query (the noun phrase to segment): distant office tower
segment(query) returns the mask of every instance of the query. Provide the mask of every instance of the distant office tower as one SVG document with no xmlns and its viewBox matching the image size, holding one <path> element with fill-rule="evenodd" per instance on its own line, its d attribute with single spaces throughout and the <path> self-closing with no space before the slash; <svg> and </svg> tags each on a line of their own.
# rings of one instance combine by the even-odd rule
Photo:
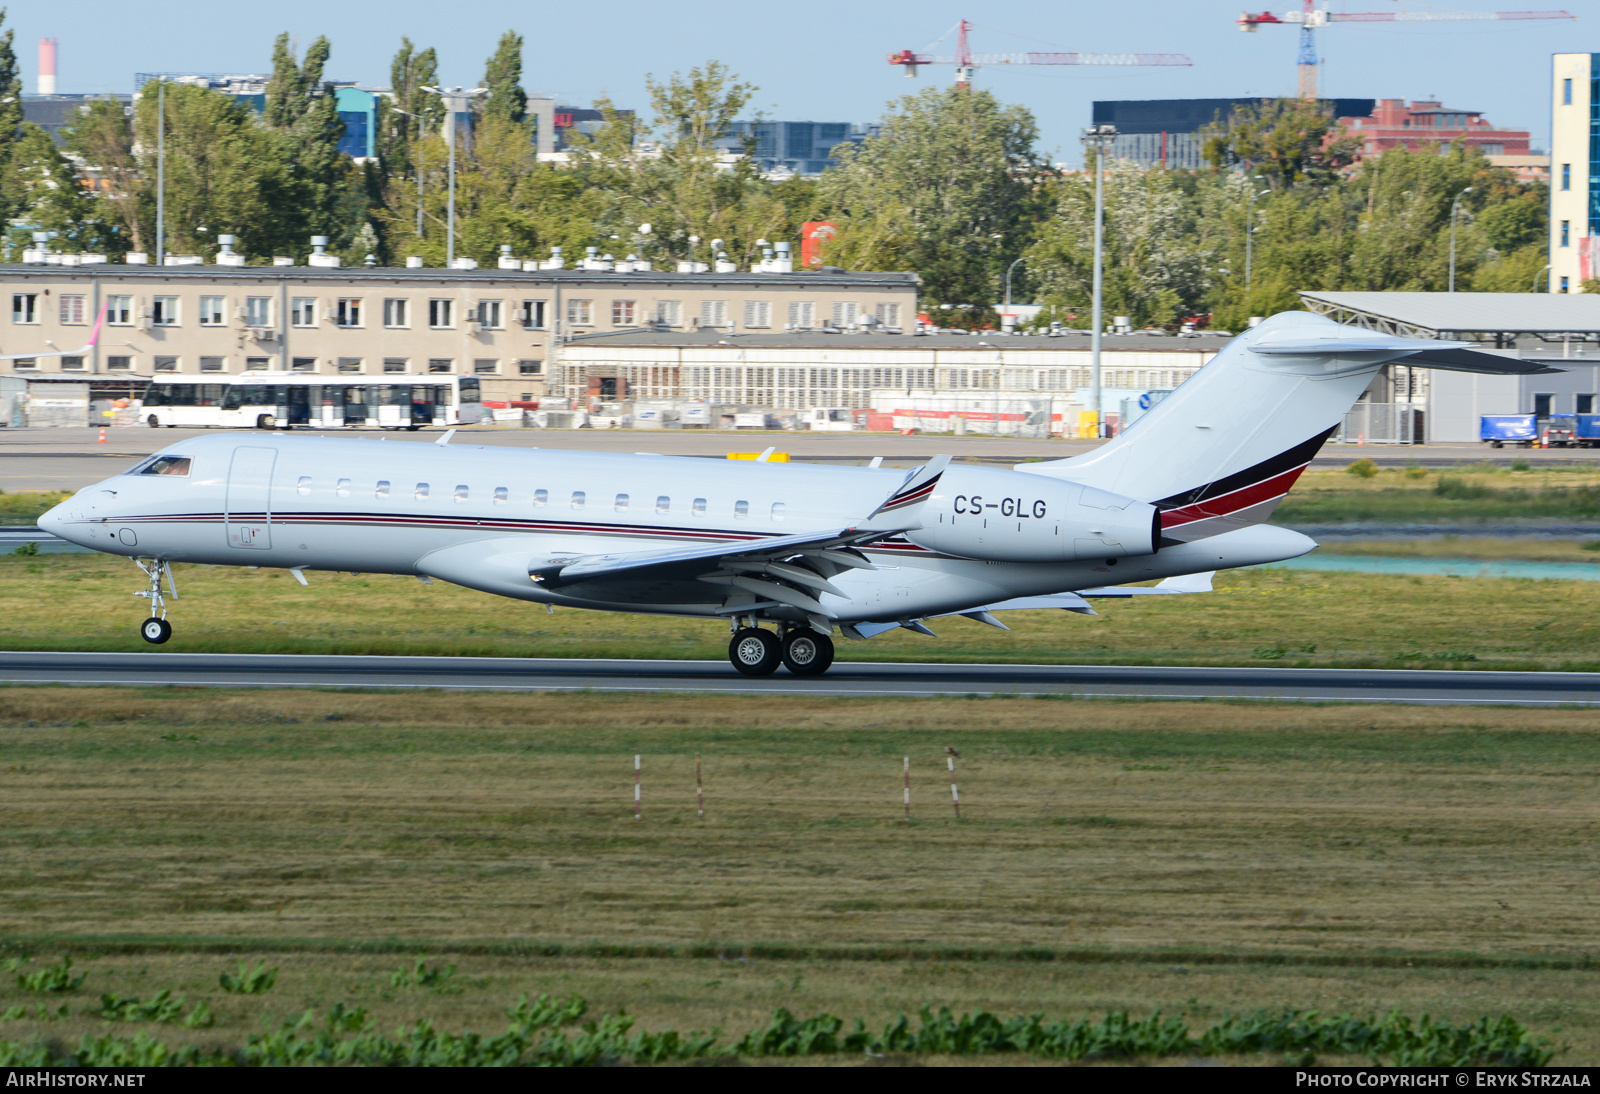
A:
<svg viewBox="0 0 1600 1094">
<path fill-rule="evenodd" d="M 1553 56 L 1550 190 L 1549 292 L 1556 293 L 1579 292 L 1585 281 L 1600 278 L 1600 53 L 1566 53 Z"/>
</svg>

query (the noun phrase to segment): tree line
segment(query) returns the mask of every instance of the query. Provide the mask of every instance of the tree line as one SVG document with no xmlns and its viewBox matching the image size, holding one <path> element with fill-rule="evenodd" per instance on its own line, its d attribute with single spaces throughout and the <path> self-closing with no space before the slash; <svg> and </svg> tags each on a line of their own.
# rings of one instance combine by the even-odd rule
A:
<svg viewBox="0 0 1600 1094">
<path fill-rule="evenodd" d="M 592 135 L 569 131 L 567 164 L 539 163 L 521 73 L 522 38 L 507 31 L 486 64 L 472 127 L 461 127 L 457 152 L 456 253 L 491 265 L 503 243 L 521 257 L 543 257 L 556 245 L 571 259 L 589 246 L 658 263 L 708 257 L 713 238 L 741 267 L 759 257 L 760 240 L 798 240 L 802 222 L 823 219 L 839 226 L 824 261 L 847 268 L 916 271 L 925 305 L 944 326 L 989 326 L 1011 270 L 1014 300 L 1044 305 L 1039 321 L 1086 327 L 1092 271 L 1093 173 L 1060 168 L 1040 147 L 1034 115 L 979 88 L 934 87 L 888 104 L 877 135 L 836 150 L 837 164 L 816 178 L 766 179 L 750 156 L 728 158 L 721 149 L 757 89 L 716 61 L 647 84 L 649 110 L 637 115 L 600 100 L 603 122 Z M 1238 330 L 1248 318 L 1298 306 L 1296 290 L 1438 291 L 1448 287 L 1451 204 L 1463 193 L 1456 222 L 1456 286 L 1459 291 L 1531 292 L 1540 284 L 1547 236 L 1547 187 L 1520 183 L 1468 145 L 1423 152 L 1395 150 L 1357 161 L 1357 144 L 1319 104 L 1270 99 L 1212 124 L 1203 135 L 1207 167 L 1192 172 L 1108 160 L 1105 181 L 1105 311 L 1147 327 L 1210 314 L 1215 326 Z M 211 253 L 217 233 L 232 233 L 250 261 L 305 254 L 311 234 L 326 235 L 348 264 L 445 261 L 447 148 L 437 84 L 438 55 L 404 39 L 391 67 L 392 96 L 377 103 L 376 156 L 359 163 L 337 151 L 345 130 L 324 72 L 332 46 L 320 37 L 298 57 L 283 34 L 275 42 L 264 111 L 219 91 L 182 84 L 165 87 L 166 247 L 170 253 Z M 148 85 L 132 110 L 113 100 L 91 101 L 67 132 L 64 149 L 21 117 L 19 73 L 9 29 L 0 38 L 0 205 L 16 250 L 34 229 L 54 232 L 56 249 L 123 253 L 154 250 L 158 95 Z"/>
</svg>

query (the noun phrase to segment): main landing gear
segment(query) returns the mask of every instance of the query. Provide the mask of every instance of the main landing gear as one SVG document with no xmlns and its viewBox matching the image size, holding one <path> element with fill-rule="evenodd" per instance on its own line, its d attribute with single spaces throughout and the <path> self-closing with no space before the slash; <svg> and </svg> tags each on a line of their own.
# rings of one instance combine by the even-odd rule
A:
<svg viewBox="0 0 1600 1094">
<path fill-rule="evenodd" d="M 736 628 L 729 645 L 729 660 L 738 671 L 748 676 L 764 676 L 773 673 L 782 662 L 794 675 L 817 676 L 827 671 L 834 659 L 834 646 L 831 638 L 809 628 L 785 629 L 778 634 L 750 625 Z"/>
<path fill-rule="evenodd" d="M 153 644 L 163 644 L 171 637 L 172 627 L 166 618 L 167 612 L 161 579 L 165 577 L 171 596 L 175 601 L 178 597 L 169 562 L 157 559 L 147 560 L 135 558 L 135 562 L 149 579 L 149 589 L 137 591 L 134 595 L 151 601 L 152 615 L 140 625 L 140 635 L 147 642 Z"/>
</svg>

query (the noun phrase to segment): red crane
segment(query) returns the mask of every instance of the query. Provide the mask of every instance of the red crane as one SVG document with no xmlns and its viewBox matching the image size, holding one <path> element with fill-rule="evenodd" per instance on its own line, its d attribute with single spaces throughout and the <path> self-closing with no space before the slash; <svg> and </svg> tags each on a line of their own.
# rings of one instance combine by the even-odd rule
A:
<svg viewBox="0 0 1600 1094">
<path fill-rule="evenodd" d="M 1291 24 L 1300 26 L 1300 43 L 1297 61 L 1299 72 L 1298 96 L 1308 101 L 1317 98 L 1317 67 L 1319 61 L 1312 32 L 1335 22 L 1422 22 L 1476 20 L 1526 20 L 1571 19 L 1576 17 L 1565 11 L 1479 12 L 1451 11 L 1440 12 L 1410 11 L 1346 13 L 1315 7 L 1315 0 L 1303 0 L 1303 9 L 1276 15 L 1270 12 L 1243 13 L 1237 21 L 1244 32 L 1255 32 L 1263 24 Z"/>
<path fill-rule="evenodd" d="M 1193 62 L 1188 56 L 1180 54 L 1048 52 L 972 53 L 969 44 L 970 21 L 961 20 L 955 55 L 920 53 L 907 49 L 888 55 L 888 63 L 905 67 L 907 77 L 916 77 L 918 66 L 950 64 L 955 65 L 955 83 L 969 85 L 974 69 L 988 65 L 1107 65 L 1130 66 L 1190 66 Z"/>
</svg>

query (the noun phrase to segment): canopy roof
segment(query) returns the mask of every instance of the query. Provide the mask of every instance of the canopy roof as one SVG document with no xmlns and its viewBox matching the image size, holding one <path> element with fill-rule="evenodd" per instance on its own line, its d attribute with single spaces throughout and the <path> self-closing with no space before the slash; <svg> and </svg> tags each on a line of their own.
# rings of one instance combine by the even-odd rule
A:
<svg viewBox="0 0 1600 1094">
<path fill-rule="evenodd" d="M 1308 309 L 1343 323 L 1399 335 L 1509 344 L 1517 335 L 1529 335 L 1555 342 L 1600 339 L 1600 294 L 1381 292 L 1302 292 L 1298 294 Z"/>
</svg>

